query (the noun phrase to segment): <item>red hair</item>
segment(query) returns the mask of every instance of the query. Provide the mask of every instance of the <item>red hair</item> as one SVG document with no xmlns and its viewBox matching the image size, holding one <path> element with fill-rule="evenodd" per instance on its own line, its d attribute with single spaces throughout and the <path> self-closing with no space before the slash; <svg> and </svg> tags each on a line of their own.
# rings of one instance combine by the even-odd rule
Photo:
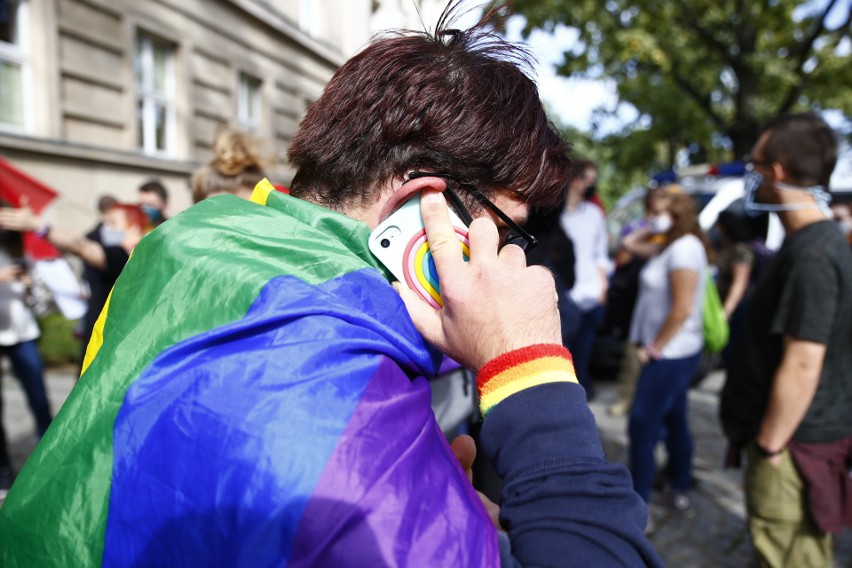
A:
<svg viewBox="0 0 852 568">
<path fill-rule="evenodd" d="M 144 233 L 146 233 L 151 230 L 151 224 L 149 219 L 139 205 L 131 204 L 116 203 L 109 207 L 108 211 L 117 210 L 123 211 L 126 219 L 129 226 L 137 228 Z"/>
</svg>

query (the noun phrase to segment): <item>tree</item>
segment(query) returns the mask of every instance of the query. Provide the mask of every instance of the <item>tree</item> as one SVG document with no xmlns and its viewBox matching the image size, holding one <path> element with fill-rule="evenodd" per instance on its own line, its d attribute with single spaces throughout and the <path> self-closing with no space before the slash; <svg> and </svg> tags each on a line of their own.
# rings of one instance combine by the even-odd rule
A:
<svg viewBox="0 0 852 568">
<path fill-rule="evenodd" d="M 631 146 L 638 158 L 647 160 L 650 154 L 671 166 L 678 151 L 687 147 L 713 158 L 741 158 L 749 152 L 763 122 L 778 115 L 804 109 L 839 109 L 847 116 L 852 115 L 852 58 L 849 54 L 852 2 L 843 0 L 515 0 L 514 11 L 526 18 L 525 35 L 537 28 L 551 33 L 558 24 L 575 28 L 580 36 L 576 46 L 566 53 L 559 74 L 614 79 L 620 100 L 636 107 L 640 118 L 620 132 L 601 138 L 602 143 L 619 146 L 639 139 L 639 146 Z M 622 167 L 637 167 L 638 163 L 623 163 Z"/>
</svg>

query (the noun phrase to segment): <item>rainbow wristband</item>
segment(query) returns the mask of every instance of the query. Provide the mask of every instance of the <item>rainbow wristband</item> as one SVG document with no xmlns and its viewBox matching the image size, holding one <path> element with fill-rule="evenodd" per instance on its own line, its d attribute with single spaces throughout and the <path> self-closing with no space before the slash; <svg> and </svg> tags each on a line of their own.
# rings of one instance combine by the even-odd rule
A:
<svg viewBox="0 0 852 568">
<path fill-rule="evenodd" d="M 539 344 L 512 351 L 499 356 L 488 363 L 481 369 L 477 377 L 477 387 L 480 398 L 480 407 L 483 417 L 501 401 L 518 392 L 537 385 L 558 382 L 578 382 L 570 352 L 561 345 L 549 344 Z"/>
</svg>

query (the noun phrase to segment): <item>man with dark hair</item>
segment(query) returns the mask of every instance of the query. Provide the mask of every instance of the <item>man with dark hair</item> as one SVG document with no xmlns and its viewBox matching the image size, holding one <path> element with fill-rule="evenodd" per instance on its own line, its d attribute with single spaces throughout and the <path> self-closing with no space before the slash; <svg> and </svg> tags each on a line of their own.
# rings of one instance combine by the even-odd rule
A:
<svg viewBox="0 0 852 568">
<path fill-rule="evenodd" d="M 148 218 L 152 226 L 156 227 L 166 220 L 166 211 L 168 203 L 168 193 L 164 185 L 159 180 L 149 180 L 141 185 L 138 190 L 138 202 Z"/>
<path fill-rule="evenodd" d="M 852 459 L 852 383 L 849 379 L 852 357 L 852 253 L 830 218 L 828 184 L 837 157 L 837 141 L 832 129 L 814 113 L 785 116 L 768 125 L 750 153 L 753 169 L 746 179 L 746 211 L 777 211 L 788 237 L 758 283 L 741 324 L 741 340 L 735 346 L 721 402 L 721 421 L 732 446 L 732 463 L 741 447 L 747 451 L 745 486 L 749 531 L 761 567 L 822 567 L 831 565 L 831 534 L 852 522 L 852 485 L 846 468 Z"/>
<path fill-rule="evenodd" d="M 547 121 L 533 83 L 519 68 L 521 52 L 481 26 L 467 32 L 448 30 L 443 18 L 436 34 L 399 35 L 374 42 L 337 71 L 321 97 L 310 108 L 291 147 L 296 199 L 261 181 L 249 202 L 228 194 L 212 197 L 181 213 L 143 239 L 115 287 L 94 334 L 80 384 L 58 424 L 31 458 L 0 512 L 0 563 L 5 565 L 94 564 L 112 565 L 377 566 L 633 566 L 661 564 L 642 533 L 648 515 L 623 467 L 607 463 L 568 352 L 561 345 L 553 279 L 543 267 L 526 267 L 522 247 L 509 244 L 532 203 L 554 202 L 569 168 L 565 145 Z M 431 411 L 428 381 L 437 372 L 440 355 L 435 347 L 477 373 L 483 415 L 482 446 L 506 482 L 500 521 L 510 536 L 500 533 L 465 475 L 475 452 L 468 437 L 447 445 Z M 437 311 L 406 288 L 395 289 L 367 246 L 370 230 L 417 192 L 444 303 Z M 469 263 L 463 261 L 443 194 L 452 190 L 471 211 Z"/>
</svg>

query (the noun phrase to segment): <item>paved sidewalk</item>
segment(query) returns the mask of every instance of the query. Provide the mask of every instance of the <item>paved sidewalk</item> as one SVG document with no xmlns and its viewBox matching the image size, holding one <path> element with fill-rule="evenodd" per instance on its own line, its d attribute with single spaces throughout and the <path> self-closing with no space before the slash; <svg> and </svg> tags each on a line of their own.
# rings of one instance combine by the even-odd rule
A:
<svg viewBox="0 0 852 568">
<path fill-rule="evenodd" d="M 652 497 L 650 511 L 656 523 L 656 529 L 650 538 L 667 566 L 674 568 L 749 568 L 757 565 L 753 559 L 745 521 L 745 511 L 742 490 L 742 470 L 726 470 L 722 467 L 726 446 L 717 417 L 718 407 L 718 396 L 724 381 L 723 372 L 714 372 L 697 387 L 691 390 L 689 402 L 690 422 L 695 444 L 694 463 L 695 488 L 692 494 L 694 512 L 688 518 L 676 515 L 660 505 L 661 495 L 656 492 Z M 615 383 L 599 382 L 598 395 L 590 405 L 597 419 L 606 454 L 611 461 L 628 464 L 628 442 L 626 433 L 627 417 L 615 418 L 606 415 L 605 408 L 617 399 Z M 852 531 L 847 530 L 836 539 L 834 567 L 845 568 L 852 566 Z M 664 452 L 660 446 L 658 463 L 665 461 Z"/>
<path fill-rule="evenodd" d="M 10 457 L 15 471 L 19 470 L 36 445 L 35 422 L 26 404 L 26 399 L 19 383 L 10 369 L 4 367 L 2 375 L 3 423 L 8 445 Z M 51 411 L 55 417 L 76 382 L 76 369 L 71 366 L 46 370 L 46 384 Z"/>
<path fill-rule="evenodd" d="M 725 446 L 717 419 L 718 395 L 723 379 L 722 373 L 714 373 L 690 393 L 691 423 L 695 440 L 695 474 L 697 485 L 693 493 L 694 515 L 689 518 L 675 516 L 652 502 L 651 511 L 658 526 L 651 539 L 667 565 L 672 568 L 749 568 L 757 565 L 753 562 L 745 525 L 741 483 L 741 471 L 721 469 Z M 5 373 L 2 383 L 4 405 L 3 420 L 14 466 L 19 469 L 35 445 L 34 424 L 18 384 L 9 373 Z M 607 415 L 604 409 L 616 399 L 615 384 L 600 381 L 597 398 L 590 404 L 597 418 L 607 456 L 613 461 L 627 464 L 626 418 L 614 418 Z M 75 383 L 74 369 L 50 370 L 47 375 L 48 391 L 52 410 L 56 413 Z M 852 567 L 852 531 L 847 531 L 836 540 L 835 568 Z"/>
</svg>

